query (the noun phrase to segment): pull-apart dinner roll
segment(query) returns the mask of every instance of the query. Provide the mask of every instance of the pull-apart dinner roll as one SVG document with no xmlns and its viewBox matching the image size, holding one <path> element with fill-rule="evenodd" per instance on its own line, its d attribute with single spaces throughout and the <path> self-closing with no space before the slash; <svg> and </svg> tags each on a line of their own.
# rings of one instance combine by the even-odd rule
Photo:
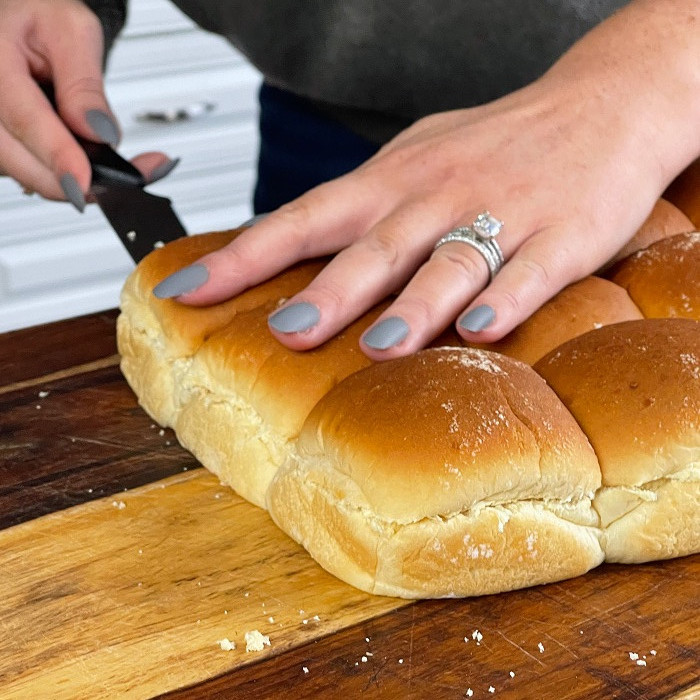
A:
<svg viewBox="0 0 700 700">
<path fill-rule="evenodd" d="M 597 455 L 602 473 L 602 487 L 596 494 L 593 505 L 600 515 L 603 547 L 607 561 L 630 563 L 680 556 L 700 551 L 700 322 L 683 319 L 659 319 L 626 322 L 605 327 L 569 341 L 536 364 L 535 369 L 557 393 L 588 437 Z"/>
<path fill-rule="evenodd" d="M 688 232 L 657 242 L 622 261 L 609 272 L 609 278 L 616 284 L 625 289 L 647 318 L 663 318 L 676 317 L 700 320 L 700 232 Z"/>
<path fill-rule="evenodd" d="M 567 578 L 586 572 L 603 560 L 591 500 L 600 483 L 600 471 L 594 452 L 575 421 L 544 381 L 529 366 L 496 353 L 464 348 L 439 348 L 369 367 L 349 376 L 319 401 L 303 425 L 295 450 L 269 487 L 267 504 L 274 521 L 295 540 L 301 543 L 322 566 L 340 578 L 368 592 L 409 597 L 464 596 L 498 592 Z"/>
</svg>

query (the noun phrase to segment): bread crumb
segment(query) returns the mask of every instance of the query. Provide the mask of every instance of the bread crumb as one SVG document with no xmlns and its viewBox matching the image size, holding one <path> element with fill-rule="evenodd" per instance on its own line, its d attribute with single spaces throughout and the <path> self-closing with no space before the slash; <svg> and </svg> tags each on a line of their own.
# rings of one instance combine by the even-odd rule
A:
<svg viewBox="0 0 700 700">
<path fill-rule="evenodd" d="M 490 693 L 494 693 L 495 692 L 495 688 L 493 686 L 489 686 L 488 692 Z"/>
<path fill-rule="evenodd" d="M 129 230 L 126 234 L 127 239 L 131 242 L 135 241 L 135 240 L 137 236 L 136 232 L 133 230 Z"/>
<path fill-rule="evenodd" d="M 36 405 L 36 409 L 41 409 L 41 405 Z"/>
<path fill-rule="evenodd" d="M 165 244 L 164 243 L 163 241 L 158 240 L 153 244 L 153 248 L 156 249 L 163 248 Z"/>
<path fill-rule="evenodd" d="M 38 397 L 42 399 L 47 397 L 48 396 L 50 392 L 48 391 L 39 391 L 38 393 Z"/>
<path fill-rule="evenodd" d="M 246 632 L 244 636 L 246 644 L 246 652 L 258 652 L 263 650 L 264 646 L 271 646 L 270 643 L 269 636 L 262 635 L 257 629 L 252 631 Z"/>
<path fill-rule="evenodd" d="M 403 658 L 400 658 L 398 661 L 399 664 L 403 664 L 404 660 Z"/>
<path fill-rule="evenodd" d="M 159 436 L 164 436 L 165 432 L 162 428 L 159 432 Z"/>
<path fill-rule="evenodd" d="M 513 678 L 515 677 L 515 673 L 512 671 L 510 671 L 509 674 L 510 677 Z"/>
<path fill-rule="evenodd" d="M 470 688 L 468 688 L 465 694 L 468 697 L 472 697 L 473 695 L 473 690 Z"/>
<path fill-rule="evenodd" d="M 633 652 L 629 652 L 629 656 L 630 660 L 636 661 L 639 657 L 639 656 L 637 653 Z"/>
<path fill-rule="evenodd" d="M 273 617 L 268 617 L 268 622 L 272 624 L 275 621 Z"/>
<path fill-rule="evenodd" d="M 483 639 L 483 635 L 478 631 L 480 630 L 474 630 L 472 634 L 472 639 L 476 640 L 477 641 L 477 645 L 480 645 L 481 640 Z"/>
<path fill-rule="evenodd" d="M 126 508 L 126 504 L 122 501 L 113 500 L 111 505 L 116 508 L 120 510 L 122 510 Z"/>
<path fill-rule="evenodd" d="M 361 661 L 364 663 L 366 663 L 368 661 L 368 657 L 364 655 L 361 657 Z"/>
<path fill-rule="evenodd" d="M 235 650 L 236 646 L 235 642 L 230 641 L 228 638 L 225 638 L 217 641 L 222 651 L 230 651 Z M 199 619 L 197 622 L 199 623 Z"/>
<path fill-rule="evenodd" d="M 308 667 L 304 666 L 303 665 L 302 669 L 305 674 L 308 674 L 309 672 L 309 671 Z"/>
<path fill-rule="evenodd" d="M 650 652 L 651 655 L 655 656 L 657 653 L 657 651 L 653 649 Z"/>
<path fill-rule="evenodd" d="M 636 662 L 637 665 L 642 666 L 646 666 L 647 664 L 646 660 L 642 659 L 638 659 Z"/>
<path fill-rule="evenodd" d="M 365 642 L 369 643 L 370 641 L 370 637 L 365 637 Z"/>
<path fill-rule="evenodd" d="M 544 647 L 542 643 L 538 643 L 538 648 L 540 652 L 540 653 L 544 653 Z"/>
</svg>

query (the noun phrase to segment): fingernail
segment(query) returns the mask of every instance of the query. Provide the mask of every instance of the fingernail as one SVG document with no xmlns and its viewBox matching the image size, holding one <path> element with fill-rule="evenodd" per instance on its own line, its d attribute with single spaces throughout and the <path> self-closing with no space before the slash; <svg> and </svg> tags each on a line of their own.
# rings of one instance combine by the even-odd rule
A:
<svg viewBox="0 0 700 700">
<path fill-rule="evenodd" d="M 280 310 L 273 314 L 268 320 L 270 326 L 276 330 L 285 333 L 291 333 L 305 331 L 317 324 L 320 318 L 320 312 L 317 306 L 306 302 L 300 302 L 291 305 Z"/>
<path fill-rule="evenodd" d="M 184 268 L 170 275 L 160 282 L 153 290 L 153 294 L 158 298 L 163 299 L 167 299 L 181 295 L 195 290 L 202 286 L 209 278 L 209 274 L 207 268 L 203 265 L 199 264 L 195 264 Z"/>
<path fill-rule="evenodd" d="M 117 126 L 111 117 L 104 111 L 97 109 L 93 109 L 86 112 L 86 120 L 93 131 L 99 138 L 99 139 L 113 147 L 117 147 L 119 140 L 119 131 Z"/>
<path fill-rule="evenodd" d="M 365 344 L 374 349 L 382 350 L 387 349 L 396 345 L 406 338 L 410 330 L 408 325 L 401 317 L 390 317 L 385 319 L 373 327 L 362 337 Z"/>
<path fill-rule="evenodd" d="M 493 308 L 487 305 L 481 305 L 474 308 L 464 315 L 459 322 L 459 326 L 464 329 L 471 332 L 477 332 L 483 330 L 491 324 L 495 318 L 495 312 Z"/>
<path fill-rule="evenodd" d="M 172 160 L 169 159 L 153 169 L 150 175 L 149 183 L 153 183 L 166 177 L 180 162 L 180 158 Z"/>
<path fill-rule="evenodd" d="M 81 213 L 85 210 L 86 202 L 85 197 L 77 181 L 73 175 L 69 173 L 66 173 L 60 177 L 60 185 L 68 201 L 72 203 L 75 208 Z"/>
</svg>

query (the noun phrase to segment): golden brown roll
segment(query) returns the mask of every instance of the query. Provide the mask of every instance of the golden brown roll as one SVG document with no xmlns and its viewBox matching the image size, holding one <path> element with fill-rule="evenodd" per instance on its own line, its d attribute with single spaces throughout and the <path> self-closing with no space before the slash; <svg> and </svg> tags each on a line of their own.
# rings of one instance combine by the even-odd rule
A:
<svg viewBox="0 0 700 700">
<path fill-rule="evenodd" d="M 153 288 L 164 278 L 207 253 L 222 247 L 239 234 L 240 230 L 213 233 L 181 238 L 149 254 L 128 277 L 122 291 L 117 329 L 118 348 L 121 355 L 121 370 L 146 411 L 161 425 L 174 427 L 178 403 L 177 396 L 182 377 L 187 372 L 193 357 L 206 338 L 227 325 L 238 313 L 252 310 L 267 302 L 292 296 L 308 284 L 321 269 L 324 262 L 318 261 L 301 264 L 266 282 L 243 292 L 230 300 L 207 307 L 189 307 L 171 299 L 158 299 L 152 293 Z"/>
<path fill-rule="evenodd" d="M 676 317 L 700 320 L 700 232 L 690 232 L 662 240 L 620 262 L 610 272 L 608 276 L 615 283 L 624 288 L 646 318 L 667 318 Z"/>
<path fill-rule="evenodd" d="M 319 348 L 304 352 L 295 352 L 281 345 L 268 331 L 267 318 L 279 304 L 278 299 L 249 311 L 237 314 L 228 325 L 210 337 L 199 349 L 187 371 L 179 380 L 180 406 L 174 424 L 179 441 L 224 482 L 252 503 L 264 507 L 266 490 L 277 469 L 288 455 L 305 419 L 318 400 L 347 375 L 369 365 L 371 361 L 359 349 L 359 339 L 366 326 L 381 313 L 385 305 L 377 307 Z"/>
<path fill-rule="evenodd" d="M 608 561 L 631 563 L 680 556 L 700 550 L 700 322 L 686 319 L 659 319 L 627 322 L 604 327 L 569 341 L 536 364 L 535 369 L 557 393 L 588 437 L 598 457 L 602 475 L 602 487 L 596 495 L 594 505 L 599 514 L 603 533 L 601 541 Z"/>
<path fill-rule="evenodd" d="M 353 374 L 329 391 L 317 404 L 303 425 L 294 453 L 277 474 L 268 492 L 267 506 L 275 522 L 331 573 L 368 592 L 416 598 L 486 594 L 562 579 L 580 574 L 599 564 L 603 558 L 591 499 L 601 480 L 596 457 L 576 422 L 541 378 L 529 366 L 498 354 L 474 349 L 440 348 L 369 367 Z"/>
<path fill-rule="evenodd" d="M 588 277 L 565 288 L 501 340 L 487 344 L 470 344 L 470 346 L 494 351 L 522 361 L 531 365 L 563 342 L 600 326 L 625 320 L 641 319 L 643 315 L 624 289 L 613 283 L 598 277 Z"/>
</svg>

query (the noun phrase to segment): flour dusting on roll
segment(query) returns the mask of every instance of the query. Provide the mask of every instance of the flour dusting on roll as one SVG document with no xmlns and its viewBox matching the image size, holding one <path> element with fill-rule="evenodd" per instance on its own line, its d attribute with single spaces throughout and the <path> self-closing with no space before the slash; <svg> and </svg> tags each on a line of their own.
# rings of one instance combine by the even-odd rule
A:
<svg viewBox="0 0 700 700">
<path fill-rule="evenodd" d="M 474 349 L 442 348 L 371 366 L 348 377 L 320 400 L 305 422 L 294 453 L 277 474 L 268 493 L 268 508 L 277 525 L 302 544 L 322 566 L 342 579 L 369 592 L 408 597 L 464 596 L 498 592 L 577 576 L 600 563 L 602 556 L 591 499 L 601 480 L 595 454 L 575 421 L 542 379 L 527 365 L 498 354 Z"/>
</svg>

